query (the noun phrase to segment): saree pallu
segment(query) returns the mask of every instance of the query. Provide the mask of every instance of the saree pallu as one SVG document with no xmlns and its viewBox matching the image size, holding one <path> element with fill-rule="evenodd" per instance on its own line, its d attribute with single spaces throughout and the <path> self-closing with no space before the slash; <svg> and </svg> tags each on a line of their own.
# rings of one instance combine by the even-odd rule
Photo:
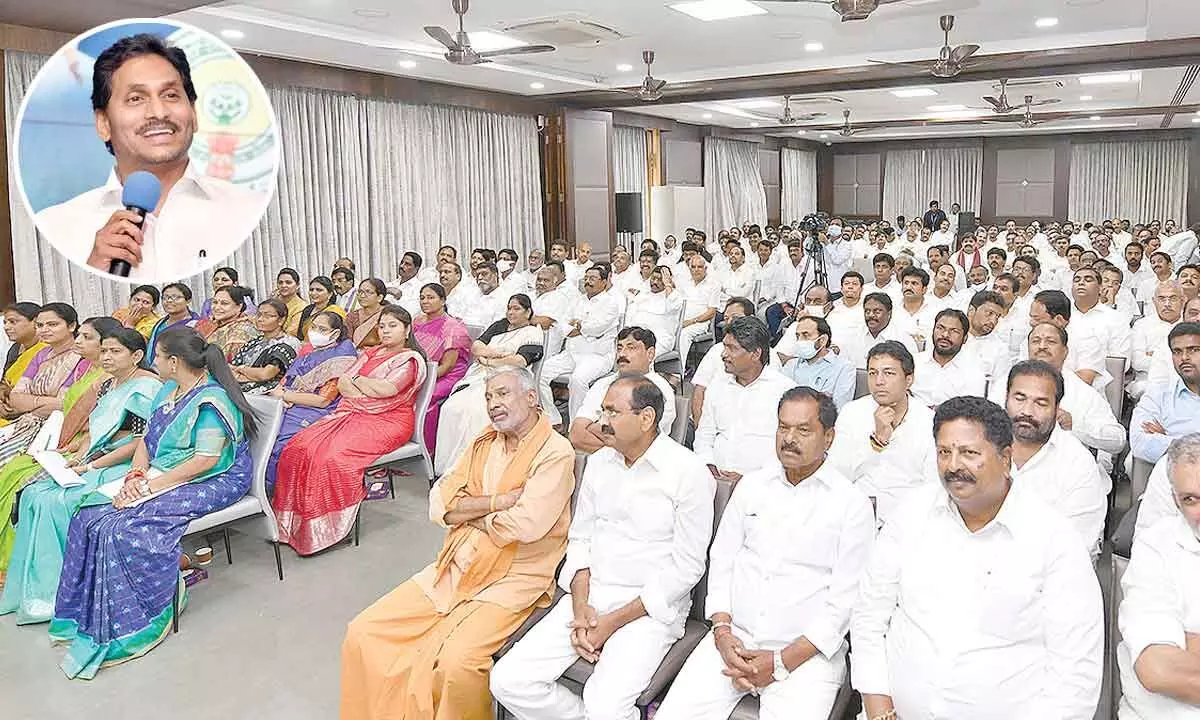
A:
<svg viewBox="0 0 1200 720">
<path fill-rule="evenodd" d="M 142 317 L 133 328 L 141 334 L 148 340 L 161 317 L 154 314 L 150 314 Z M 127 323 L 130 315 L 130 307 L 126 306 L 115 310 L 111 317 L 127 327 Z"/>
<path fill-rule="evenodd" d="M 144 655 L 167 636 L 173 620 L 172 598 L 177 589 L 186 596 L 179 571 L 180 540 L 190 521 L 233 504 L 250 489 L 251 459 L 243 431 L 243 418 L 221 386 L 211 382 L 188 392 L 173 405 L 165 403 L 177 385 L 170 381 L 159 391 L 144 440 L 153 468 L 165 471 L 194 456 L 199 442 L 206 442 L 217 431 L 225 438 L 217 464 L 207 473 L 135 507 L 116 509 L 109 498 L 96 492 L 83 499 L 84 506 L 70 524 L 54 615 L 49 630 L 52 641 L 69 644 L 60 668 L 71 678 L 92 679 L 101 668 Z"/>
<path fill-rule="evenodd" d="M 336 314 L 345 320 L 346 316 L 346 311 L 338 305 L 332 301 L 324 307 L 318 310 L 314 304 L 310 304 L 305 307 L 301 313 L 297 331 L 294 336 L 299 340 L 303 341 L 307 339 L 307 332 L 312 321 L 315 316 L 323 312 L 331 312 Z"/>
<path fill-rule="evenodd" d="M 301 555 L 308 555 L 330 547 L 346 537 L 352 529 L 361 502 L 365 499 L 364 471 L 379 457 L 401 446 L 411 438 L 415 423 L 414 402 L 426 372 L 425 359 L 417 353 L 405 350 L 386 356 L 381 347 L 365 352 L 347 372 L 372 379 L 389 381 L 398 389 L 397 394 L 387 398 L 342 397 L 337 410 L 296 434 L 283 449 L 277 467 L 277 480 L 272 503 L 279 527 L 280 541 L 289 544 Z"/>
<path fill-rule="evenodd" d="M 41 397 L 55 397 L 61 395 L 90 370 L 91 364 L 72 349 L 55 354 L 53 348 L 44 345 L 26 364 L 24 371 L 11 387 L 11 394 L 26 394 Z M 35 433 L 42 419 L 38 418 L 30 433 L 30 427 L 0 443 L 0 465 L 22 452 Z M 27 435 L 22 443 L 19 436 Z M 3 421 L 0 426 L 11 424 Z"/>
<path fill-rule="evenodd" d="M 457 383 L 465 374 L 470 364 L 472 340 L 466 327 L 460 320 L 446 315 L 430 320 L 421 318 L 414 321 L 413 332 L 418 342 L 430 361 L 440 364 L 444 355 L 451 350 L 457 351 L 457 359 L 454 366 L 436 382 L 424 420 L 424 437 L 431 455 L 435 454 L 437 428 L 442 404 Z"/>
<path fill-rule="evenodd" d="M 0 574 L 7 569 L 15 538 L 15 533 L 11 521 L 12 506 L 17 493 L 36 478 L 41 466 L 30 456 L 25 454 L 23 447 L 20 453 L 15 453 L 0 468 Z M 79 412 L 90 413 L 96 405 L 97 395 L 93 389 L 105 375 L 103 370 L 97 367 L 90 369 L 68 389 L 63 398 L 63 410 L 69 416 Z M 65 421 L 63 427 L 66 432 L 60 436 L 60 445 L 64 445 L 74 439 L 76 432 L 69 429 Z M 31 435 L 25 442 L 25 447 L 32 439 Z M 34 427 L 35 433 L 40 424 Z"/>
<path fill-rule="evenodd" d="M 268 493 L 273 493 L 279 458 L 284 448 L 294 435 L 335 410 L 338 403 L 337 382 L 341 375 L 352 367 L 356 362 L 358 354 L 352 342 L 343 340 L 332 347 L 314 349 L 307 343 L 301 347 L 299 356 L 288 369 L 282 384 L 284 390 L 302 393 L 321 394 L 333 398 L 328 406 L 321 408 L 295 404 L 285 409 L 278 434 L 269 459 L 265 476 Z"/>
<path fill-rule="evenodd" d="M 169 317 L 165 316 L 159 320 L 154 326 L 147 340 L 146 364 L 151 365 L 154 359 L 156 343 L 161 333 L 167 330 L 182 327 L 196 328 L 201 319 L 200 315 L 189 309 L 188 317 L 182 320 L 176 321 L 171 321 Z"/>
<path fill-rule="evenodd" d="M 24 351 L 19 353 L 11 365 L 5 369 L 3 377 L 3 383 L 11 388 L 15 386 L 37 354 L 48 346 L 44 343 L 39 341 Z"/>
<path fill-rule="evenodd" d="M 230 363 L 243 346 L 262 336 L 254 325 L 252 320 L 244 315 L 219 324 L 209 320 L 201 320 L 194 328 L 205 338 L 208 343 L 216 345 L 225 353 L 226 361 Z"/>
<path fill-rule="evenodd" d="M 370 315 L 365 315 L 364 310 L 359 309 L 349 313 L 346 318 L 346 323 L 355 347 L 361 350 L 377 346 L 381 343 L 378 333 L 378 326 L 382 310 L 378 310 Z"/>
<path fill-rule="evenodd" d="M 62 487 L 27 456 L 22 456 L 9 465 L 28 458 L 26 472 L 33 474 L 20 499 L 19 522 L 12 551 L 7 582 L 0 597 L 0 615 L 15 612 L 17 625 L 51 620 L 60 576 L 70 520 L 86 496 L 102 484 L 123 476 L 128 469 L 126 464 L 92 471 L 80 476 L 85 482 L 82 486 Z M 90 446 L 77 455 L 83 461 L 91 461 L 135 439 L 131 435 L 116 439 L 129 417 L 147 421 L 151 414 L 152 403 L 162 384 L 155 376 L 137 376 L 102 394 L 89 417 Z M 11 471 L 7 465 L 1 473 L 6 474 Z M 0 486 L 5 482 L 0 475 Z"/>
<path fill-rule="evenodd" d="M 281 372 L 272 380 L 239 383 L 243 394 L 265 394 L 278 385 L 295 358 L 300 347 L 300 342 L 294 337 L 284 334 L 278 337 L 269 339 L 261 335 L 247 343 L 235 354 L 230 364 L 234 366 L 247 366 L 255 368 L 263 368 L 274 364 Z"/>
</svg>

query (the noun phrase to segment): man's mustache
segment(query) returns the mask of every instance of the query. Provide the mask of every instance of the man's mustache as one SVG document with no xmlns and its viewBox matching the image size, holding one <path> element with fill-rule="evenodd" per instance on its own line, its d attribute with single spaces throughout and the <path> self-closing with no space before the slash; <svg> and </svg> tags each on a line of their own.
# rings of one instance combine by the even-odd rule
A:
<svg viewBox="0 0 1200 720">
<path fill-rule="evenodd" d="M 179 132 L 179 128 L 175 123 L 168 121 L 159 121 L 145 125 L 139 129 L 138 134 L 146 134 L 153 131 L 166 129 L 175 132 Z"/>
<path fill-rule="evenodd" d="M 960 482 L 976 484 L 977 480 L 973 474 L 965 470 L 955 470 L 943 474 L 942 478 L 944 483 Z"/>
<path fill-rule="evenodd" d="M 600 425 L 600 433 L 607 435 L 615 435 L 615 431 L 610 424 L 605 423 Z"/>
</svg>

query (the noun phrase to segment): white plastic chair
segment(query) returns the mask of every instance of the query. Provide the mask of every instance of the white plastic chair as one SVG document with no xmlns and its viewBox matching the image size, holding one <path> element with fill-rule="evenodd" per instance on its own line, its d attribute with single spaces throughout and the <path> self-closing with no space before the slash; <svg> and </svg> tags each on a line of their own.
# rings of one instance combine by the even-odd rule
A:
<svg viewBox="0 0 1200 720">
<path fill-rule="evenodd" d="M 681 345 L 682 325 L 686 308 L 686 304 L 681 304 L 677 321 L 675 327 L 675 343 L 673 349 L 665 352 L 655 357 L 654 364 L 656 369 L 661 363 L 674 362 L 678 362 L 680 367 L 680 374 L 684 374 L 684 364 L 687 358 L 681 358 L 679 352 Z"/>
<path fill-rule="evenodd" d="M 372 469 L 419 456 L 421 458 L 430 483 L 434 482 L 434 471 L 432 459 L 424 433 L 424 418 L 428 412 L 437 378 L 438 364 L 428 360 L 426 377 L 416 399 L 414 428 L 411 438 L 404 445 L 376 459 L 367 469 Z M 389 474 L 388 483 L 390 496 L 394 499 L 394 486 Z"/>
<path fill-rule="evenodd" d="M 1112 379 L 1104 388 L 1104 394 L 1113 411 L 1115 417 L 1121 417 L 1125 388 L 1125 376 L 1126 360 L 1122 357 L 1108 356 L 1105 362 L 1105 369 Z"/>
</svg>

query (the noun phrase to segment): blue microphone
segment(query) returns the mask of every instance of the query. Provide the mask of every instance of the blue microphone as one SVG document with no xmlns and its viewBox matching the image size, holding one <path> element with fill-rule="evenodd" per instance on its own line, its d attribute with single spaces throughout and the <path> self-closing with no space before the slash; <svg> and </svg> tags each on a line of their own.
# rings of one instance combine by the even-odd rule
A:
<svg viewBox="0 0 1200 720">
<path fill-rule="evenodd" d="M 136 213 L 139 217 L 137 227 L 141 228 L 144 222 L 145 216 L 157 207 L 161 193 L 161 183 L 155 175 L 146 171 L 136 171 L 126 177 L 122 194 L 122 203 L 125 209 Z M 116 259 L 111 261 L 109 270 L 110 274 L 126 277 L 130 276 L 131 266 L 129 262 L 120 259 Z"/>
</svg>

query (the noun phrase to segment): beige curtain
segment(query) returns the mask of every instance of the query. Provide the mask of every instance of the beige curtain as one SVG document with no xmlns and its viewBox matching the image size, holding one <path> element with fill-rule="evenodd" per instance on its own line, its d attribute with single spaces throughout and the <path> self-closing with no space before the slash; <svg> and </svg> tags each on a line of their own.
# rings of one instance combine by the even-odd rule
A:
<svg viewBox="0 0 1200 720">
<path fill-rule="evenodd" d="M 649 189 L 647 183 L 648 160 L 647 154 L 646 131 L 641 128 L 621 126 L 614 127 L 612 150 L 614 193 L 639 192 L 642 196 L 643 228 L 649 228 Z M 634 248 L 639 247 L 645 232 L 631 235 Z"/>
<path fill-rule="evenodd" d="M 766 195 L 759 163 L 757 143 L 708 136 L 704 141 L 704 179 L 706 226 L 710 239 L 715 238 L 719 230 L 741 225 L 745 221 L 765 226 L 767 219 Z"/>
<path fill-rule="evenodd" d="M 908 218 L 921 218 L 932 200 L 938 200 L 945 210 L 953 203 L 959 203 L 963 210 L 978 210 L 982 187 L 983 150 L 981 145 L 965 147 L 942 147 L 893 151 L 887 152 L 885 161 L 882 217 L 892 221 L 900 214 Z"/>
<path fill-rule="evenodd" d="M 817 156 L 815 152 L 784 147 L 780 149 L 781 167 L 781 222 L 791 223 L 817 211 Z"/>
<path fill-rule="evenodd" d="M 1080 143 L 1072 146 L 1068 209 L 1070 219 L 1077 222 L 1096 222 L 1115 217 L 1126 218 L 1136 223 L 1172 219 L 1182 226 L 1187 225 L 1188 139 Z"/>
</svg>

